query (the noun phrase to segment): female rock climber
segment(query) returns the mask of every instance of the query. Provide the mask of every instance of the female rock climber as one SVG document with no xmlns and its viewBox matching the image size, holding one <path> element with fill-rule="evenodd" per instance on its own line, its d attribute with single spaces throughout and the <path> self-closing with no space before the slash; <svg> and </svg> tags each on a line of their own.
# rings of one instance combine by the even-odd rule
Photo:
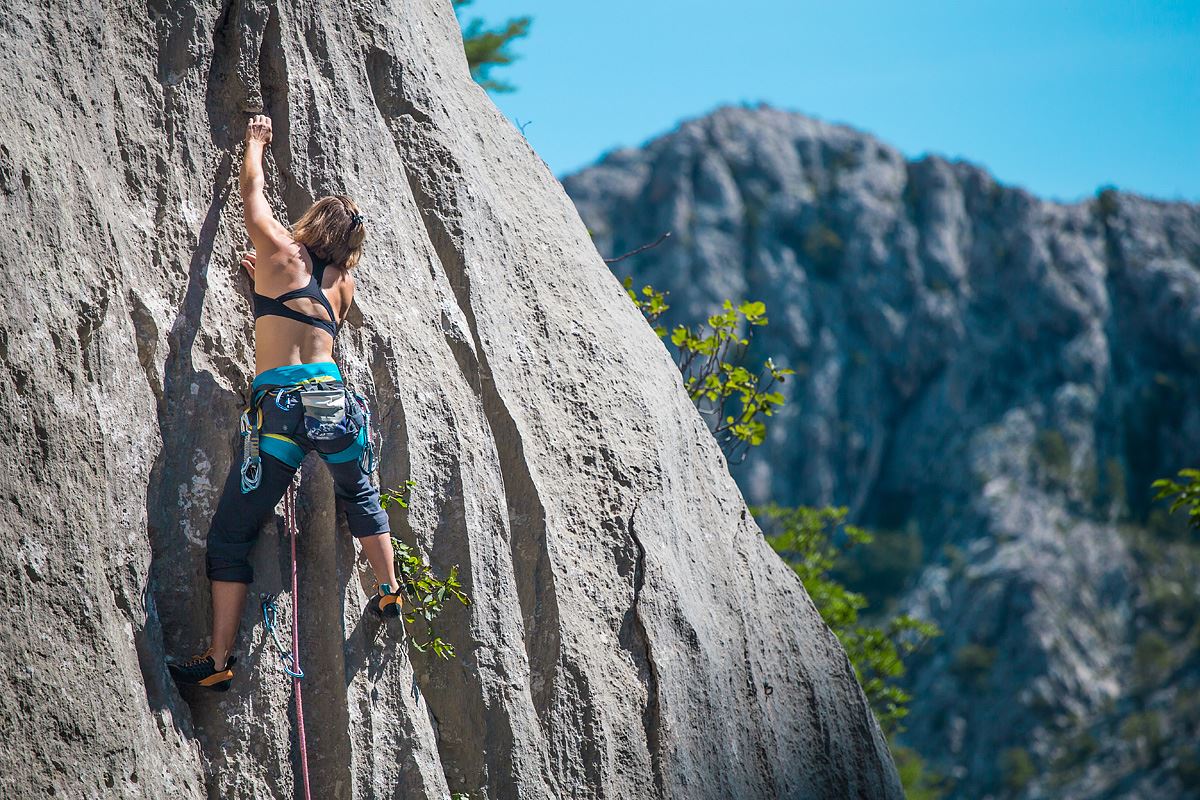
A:
<svg viewBox="0 0 1200 800">
<path fill-rule="evenodd" d="M 168 667 L 177 682 L 223 691 L 230 687 L 235 659 L 231 653 L 253 572 L 248 560 L 261 527 L 276 506 L 308 451 L 315 449 L 328 466 L 347 517 L 350 533 L 359 540 L 379 584 L 368 608 L 377 615 L 398 616 L 402 603 L 396 579 L 388 518 L 369 479 L 367 417 L 354 395 L 345 391 L 341 373 L 333 358 L 334 337 L 352 301 L 355 283 L 350 271 L 358 263 L 366 236 L 364 221 L 357 204 L 343 194 L 319 198 L 289 230 L 273 217 L 264 194 L 263 152 L 272 137 L 271 121 L 266 115 L 255 115 L 247 126 L 240 182 L 246 228 L 255 249 L 241 261 L 254 283 L 255 369 L 250 406 L 243 418 L 247 451 L 231 467 L 207 536 L 206 569 L 211 585 L 213 627 L 211 645 L 202 653 Z"/>
</svg>

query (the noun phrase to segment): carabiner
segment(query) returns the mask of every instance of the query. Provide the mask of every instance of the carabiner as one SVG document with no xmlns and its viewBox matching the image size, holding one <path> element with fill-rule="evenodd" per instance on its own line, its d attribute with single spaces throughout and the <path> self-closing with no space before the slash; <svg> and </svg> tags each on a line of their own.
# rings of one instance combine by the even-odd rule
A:
<svg viewBox="0 0 1200 800">
<path fill-rule="evenodd" d="M 240 469 L 241 477 L 241 492 L 245 494 L 250 492 L 257 488 L 260 484 L 262 475 L 261 468 L 261 458 L 258 456 L 251 456 L 244 459 Z"/>
</svg>

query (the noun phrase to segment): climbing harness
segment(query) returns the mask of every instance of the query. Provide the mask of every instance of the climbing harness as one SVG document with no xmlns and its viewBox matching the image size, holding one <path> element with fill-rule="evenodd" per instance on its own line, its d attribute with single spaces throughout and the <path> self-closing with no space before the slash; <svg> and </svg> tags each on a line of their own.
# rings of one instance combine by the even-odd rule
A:
<svg viewBox="0 0 1200 800">
<path fill-rule="evenodd" d="M 273 401 L 279 410 L 290 411 L 300 402 L 304 407 L 303 430 L 311 442 L 326 442 L 361 434 L 365 428 L 362 454 L 358 457 L 364 473 L 373 473 L 377 467 L 381 450 L 381 436 L 370 426 L 371 412 L 366 396 L 343 386 L 332 389 L 321 388 L 320 384 L 337 380 L 331 376 L 317 376 L 294 384 L 284 385 L 263 385 L 253 391 L 250 402 L 241 415 L 240 432 L 243 440 L 240 489 L 243 494 L 253 491 L 261 484 L 262 468 L 260 450 L 263 422 L 262 402 L 268 394 L 274 394 Z"/>
<path fill-rule="evenodd" d="M 240 489 L 243 495 L 257 489 L 261 482 L 262 470 L 260 451 L 260 442 L 263 419 L 261 404 L 266 395 L 274 391 L 275 395 L 274 401 L 281 410 L 287 411 L 294 407 L 297 401 L 295 394 L 311 384 L 336 380 L 331 376 L 317 376 L 292 385 L 265 385 L 252 390 L 251 399 L 241 416 L 239 427 L 243 442 Z"/>
<path fill-rule="evenodd" d="M 305 800 L 311 800 L 301 688 L 301 679 L 305 676 L 299 661 L 299 638 L 298 587 L 296 547 L 297 529 L 295 505 L 296 489 L 299 473 L 297 478 L 290 483 L 283 497 L 285 524 L 289 534 L 291 551 L 292 629 L 292 645 L 290 653 L 280 643 L 276 630 L 274 597 L 265 593 L 260 595 L 264 622 L 279 654 L 283 671 L 292 677 Z"/>
</svg>

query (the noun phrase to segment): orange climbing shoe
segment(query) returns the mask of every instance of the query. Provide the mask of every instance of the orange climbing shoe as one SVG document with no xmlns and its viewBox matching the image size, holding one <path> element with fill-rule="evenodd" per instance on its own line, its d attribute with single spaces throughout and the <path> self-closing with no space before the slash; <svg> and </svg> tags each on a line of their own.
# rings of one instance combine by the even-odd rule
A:
<svg viewBox="0 0 1200 800">
<path fill-rule="evenodd" d="M 178 684 L 199 686 L 217 691 L 227 691 L 230 687 L 233 675 L 232 667 L 236 662 L 236 657 L 231 654 L 226 658 L 227 663 L 223 669 L 217 670 L 212 656 L 213 650 L 211 646 L 202 653 L 179 663 L 168 663 L 168 668 L 173 678 Z"/>
<path fill-rule="evenodd" d="M 394 592 L 388 583 L 381 583 L 378 588 L 378 592 L 371 598 L 368 607 L 371 612 L 377 616 L 384 617 L 396 617 L 401 614 L 403 598 L 398 587 Z"/>
</svg>

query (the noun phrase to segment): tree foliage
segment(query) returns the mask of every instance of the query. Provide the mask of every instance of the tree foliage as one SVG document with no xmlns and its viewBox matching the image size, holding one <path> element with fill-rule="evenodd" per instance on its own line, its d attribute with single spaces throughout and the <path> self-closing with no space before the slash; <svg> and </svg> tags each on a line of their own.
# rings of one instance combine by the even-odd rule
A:
<svg viewBox="0 0 1200 800">
<path fill-rule="evenodd" d="M 742 365 L 755 328 L 768 324 L 765 304 L 759 301 L 745 301 L 735 305 L 727 298 L 720 312 L 708 316 L 706 324 L 696 326 L 676 325 L 670 333 L 670 341 L 677 349 L 679 367 L 688 393 L 704 417 L 730 463 L 740 463 L 752 447 L 765 441 L 766 429 L 765 417 L 770 417 L 786 403 L 783 394 L 775 389 L 775 383 L 783 383 L 795 370 L 777 367 L 770 357 L 756 373 Z M 664 292 L 645 284 L 638 293 L 632 289 L 632 275 L 622 281 L 626 292 L 660 337 L 667 336 L 667 329 L 657 321 L 669 307 Z M 744 324 L 747 332 L 744 337 L 738 332 Z"/>
<path fill-rule="evenodd" d="M 1164 500 L 1171 499 L 1170 513 L 1174 513 L 1181 509 L 1186 509 L 1189 525 L 1194 528 L 1200 529 L 1200 470 L 1194 469 L 1185 469 L 1178 472 L 1179 482 L 1168 478 L 1156 480 L 1151 486 L 1159 491 L 1154 500 Z"/>
<path fill-rule="evenodd" d="M 528 35 L 531 22 L 529 15 L 508 19 L 502 26 L 491 28 L 481 17 L 473 17 L 466 22 L 462 31 L 464 47 L 472 77 L 485 89 L 492 92 L 510 92 L 516 88 L 510 84 L 490 77 L 493 69 L 511 64 L 517 57 L 510 48 L 514 40 Z M 462 9 L 472 4 L 475 0 L 452 0 L 456 15 Z"/>
<path fill-rule="evenodd" d="M 832 575 L 838 569 L 845 569 L 850 551 L 873 542 L 871 533 L 845 522 L 846 508 L 783 507 L 774 503 L 750 509 L 773 547 L 797 573 L 820 614 L 842 644 L 873 711 L 890 742 L 906 794 L 922 800 L 936 800 L 949 789 L 943 777 L 929 770 L 914 749 L 897 746 L 893 737 L 902 730 L 911 697 L 899 684 L 905 673 L 904 657 L 941 632 L 934 624 L 906 615 L 897 615 L 877 625 L 866 624 L 859 616 L 867 608 L 866 596 L 849 590 Z M 735 304 L 726 299 L 721 312 L 708 316 L 707 326 L 677 325 L 669 334 L 679 353 L 677 364 L 690 397 L 709 422 L 709 426 L 731 462 L 765 440 L 765 420 L 784 404 L 784 396 L 773 387 L 795 371 L 778 368 L 769 357 L 757 374 L 741 366 L 754 329 L 767 324 L 765 304 L 752 300 Z M 668 333 L 658 320 L 669 307 L 664 292 L 647 285 L 635 292 L 631 275 L 623 279 L 624 290 L 660 338 Z M 726 407 L 740 401 L 740 410 L 734 415 Z M 744 337 L 737 332 L 744 322 L 748 332 Z"/>
</svg>

